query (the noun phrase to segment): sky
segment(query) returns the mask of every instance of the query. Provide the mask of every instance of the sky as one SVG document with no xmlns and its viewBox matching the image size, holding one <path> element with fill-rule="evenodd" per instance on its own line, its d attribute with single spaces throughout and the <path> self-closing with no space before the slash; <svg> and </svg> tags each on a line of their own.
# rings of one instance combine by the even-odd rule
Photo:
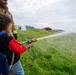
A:
<svg viewBox="0 0 76 75">
<path fill-rule="evenodd" d="M 11 12 L 13 16 L 14 21 L 16 25 L 23 25 L 21 26 L 26 25 L 28 25 L 33 26 L 37 28 L 51 27 L 53 29 L 60 29 L 67 30 L 71 31 L 71 30 L 75 31 L 76 29 L 76 0 L 8 0 L 8 5 L 9 9 Z"/>
</svg>

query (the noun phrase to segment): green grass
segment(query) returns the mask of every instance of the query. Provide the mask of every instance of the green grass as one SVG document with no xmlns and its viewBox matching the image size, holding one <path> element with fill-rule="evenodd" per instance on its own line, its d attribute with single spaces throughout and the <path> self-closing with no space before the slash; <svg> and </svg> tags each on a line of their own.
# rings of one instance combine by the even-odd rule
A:
<svg viewBox="0 0 76 75">
<path fill-rule="evenodd" d="M 19 38 L 18 39 L 19 41 L 23 41 L 27 39 L 36 38 L 42 37 L 45 36 L 52 34 L 58 33 L 55 31 L 49 31 L 38 29 L 28 29 L 25 31 L 26 30 L 19 31 L 21 30 L 18 30 L 18 34 Z"/>
<path fill-rule="evenodd" d="M 69 35 L 58 36 L 60 37 L 55 37 L 47 39 L 41 40 L 35 43 L 31 43 L 33 44 L 31 48 L 21 55 L 21 60 L 25 73 L 25 75 L 76 75 L 76 34 L 67 34 Z M 19 41 L 22 41 L 24 38 L 24 36 L 22 39 L 21 35 L 26 35 L 26 34 L 29 36 L 25 37 L 28 38 L 28 39 L 34 37 L 40 37 L 54 33 L 52 32 L 43 31 L 41 32 L 40 30 L 41 33 L 39 34 L 39 29 L 38 31 L 36 30 L 27 30 L 29 31 L 24 32 L 26 31 L 19 31 L 18 37 L 19 35 Z M 30 31 L 30 35 L 29 33 Z M 34 33 L 36 34 L 33 34 Z"/>
</svg>

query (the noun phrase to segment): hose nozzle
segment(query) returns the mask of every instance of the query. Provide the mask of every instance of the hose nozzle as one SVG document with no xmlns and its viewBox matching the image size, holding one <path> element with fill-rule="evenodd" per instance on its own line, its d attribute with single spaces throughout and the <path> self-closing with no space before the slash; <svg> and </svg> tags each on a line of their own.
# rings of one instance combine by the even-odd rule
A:
<svg viewBox="0 0 76 75">
<path fill-rule="evenodd" d="M 29 44 L 33 42 L 37 42 L 37 38 L 34 38 L 25 42 L 28 44 Z"/>
</svg>

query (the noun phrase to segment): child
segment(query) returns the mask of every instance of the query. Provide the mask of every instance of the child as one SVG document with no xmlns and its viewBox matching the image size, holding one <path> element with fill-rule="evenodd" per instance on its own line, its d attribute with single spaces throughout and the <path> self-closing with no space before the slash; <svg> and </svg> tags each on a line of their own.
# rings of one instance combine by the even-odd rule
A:
<svg viewBox="0 0 76 75">
<path fill-rule="evenodd" d="M 16 26 L 11 27 L 13 28 L 13 31 L 12 31 L 15 38 L 17 41 L 18 36 L 17 38 L 17 30 Z"/>
<path fill-rule="evenodd" d="M 11 26 L 10 27 L 11 20 L 6 16 L 2 14 L 0 14 L 0 41 L 1 43 L 2 39 L 3 41 L 0 46 L 0 50 L 6 55 L 8 62 L 9 67 L 11 64 L 13 54 L 14 52 L 14 58 L 13 65 L 11 69 L 16 75 L 24 75 L 24 72 L 22 66 L 20 62 L 20 54 L 21 54 L 26 51 L 30 46 L 31 48 L 31 44 L 29 44 L 26 46 L 20 46 L 20 45 L 15 38 L 14 38 L 8 34 L 8 33 L 12 31 Z M 2 38 L 4 38 L 5 36 L 5 39 L 4 39 Z"/>
</svg>

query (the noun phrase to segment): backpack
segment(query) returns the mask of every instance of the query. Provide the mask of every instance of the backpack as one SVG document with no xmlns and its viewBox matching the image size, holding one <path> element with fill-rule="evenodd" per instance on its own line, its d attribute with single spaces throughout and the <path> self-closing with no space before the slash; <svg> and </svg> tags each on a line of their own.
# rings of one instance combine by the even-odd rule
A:
<svg viewBox="0 0 76 75">
<path fill-rule="evenodd" d="M 9 67 L 7 59 L 5 54 L 0 50 L 0 75 L 9 75 Z M 0 46 L 1 44 L 6 37 L 3 37 L 0 41 Z M 0 35 L 4 34 L 5 33 L 1 33 Z"/>
<path fill-rule="evenodd" d="M 9 75 L 11 69 L 14 61 L 14 53 L 13 51 L 11 64 L 9 67 L 6 55 L 0 50 L 0 75 Z M 1 44 L 6 37 L 2 37 L 2 39 L 0 41 L 0 46 Z M 5 34 L 4 32 L 1 32 L 0 35 Z"/>
<path fill-rule="evenodd" d="M 0 53 L 0 75 L 9 75 L 9 66 L 7 60 L 6 55 L 1 52 Z"/>
</svg>

